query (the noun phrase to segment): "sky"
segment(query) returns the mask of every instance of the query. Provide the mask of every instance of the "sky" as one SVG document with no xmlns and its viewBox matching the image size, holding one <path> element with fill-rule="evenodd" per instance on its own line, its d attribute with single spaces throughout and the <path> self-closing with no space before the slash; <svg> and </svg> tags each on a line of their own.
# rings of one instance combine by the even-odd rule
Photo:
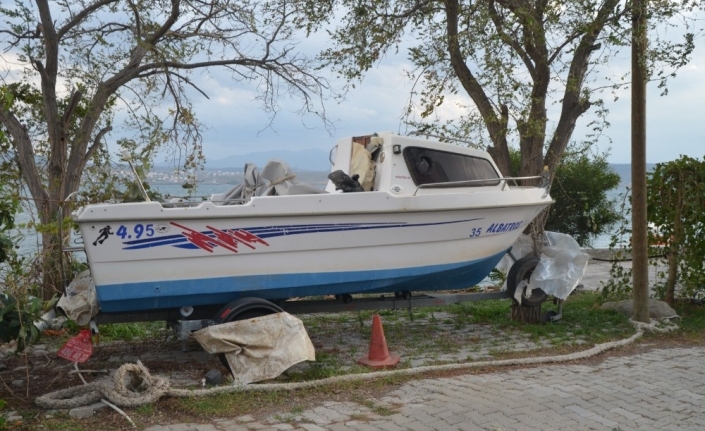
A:
<svg viewBox="0 0 705 431">
<path fill-rule="evenodd" d="M 216 160 L 229 156 L 261 151 L 318 149 L 328 152 L 338 138 L 387 131 L 405 134 L 412 132 L 403 123 L 402 118 L 412 86 L 405 72 L 412 69 L 404 48 L 397 54 L 388 54 L 382 61 L 367 72 L 363 81 L 350 90 L 342 101 L 328 99 L 324 105 L 334 128 L 326 128 L 320 119 L 312 115 L 302 117 L 296 113 L 300 105 L 295 100 L 281 99 L 282 108 L 272 123 L 256 99 L 256 88 L 246 86 L 229 79 L 229 75 L 216 69 L 194 72 L 193 78 L 210 98 L 194 92 L 191 97 L 197 117 L 206 128 L 203 134 L 204 153 L 207 159 Z M 667 96 L 661 96 L 656 83 L 649 83 L 647 91 L 647 162 L 654 163 L 672 160 L 683 154 L 698 158 L 705 156 L 705 59 L 705 37 L 701 36 L 697 41 L 690 63 L 678 71 L 677 77 L 669 81 Z M 630 119 L 630 94 L 628 89 L 619 91 L 619 98 L 615 103 L 608 92 L 603 93 L 609 112 L 608 120 L 611 124 L 596 148 L 601 152 L 609 151 L 608 161 L 612 163 L 629 163 L 631 158 Z M 328 44 L 327 36 L 320 33 L 301 41 L 299 47 L 303 52 L 313 55 Z M 606 72 L 617 76 L 630 68 L 629 50 L 625 49 Z M 572 139 L 579 140 L 589 132 L 588 125 L 595 115 L 593 109 L 580 118 Z M 450 96 L 441 107 L 443 117 L 448 118 L 458 114 Z M 705 32 L 705 19 L 701 19 L 695 31 Z M 549 119 L 556 119 L 557 109 L 549 107 Z M 343 82 L 330 76 L 332 84 L 342 88 Z M 115 131 L 108 140 L 113 142 L 119 137 Z M 6 53 L 2 59 L 9 60 L 13 53 Z M 8 67 L 12 71 L 14 63 L 10 62 Z M 460 101 L 464 96 L 454 96 Z M 466 95 L 465 103 L 471 104 Z"/>
<path fill-rule="evenodd" d="M 314 149 L 329 150 L 338 138 L 383 131 L 390 131 L 405 134 L 409 131 L 400 120 L 412 86 L 404 74 L 411 66 L 403 51 L 397 55 L 389 56 L 367 73 L 364 81 L 351 90 L 342 102 L 327 100 L 326 109 L 329 117 L 334 123 L 334 129 L 327 130 L 319 119 L 312 116 L 302 117 L 293 112 L 298 106 L 294 101 L 282 101 L 283 107 L 270 127 L 268 118 L 261 110 L 253 89 L 239 86 L 226 79 L 219 79 L 217 73 L 200 84 L 212 98 L 194 97 L 196 113 L 208 128 L 204 134 L 204 151 L 207 159 L 220 159 L 232 154 L 244 154 L 257 151 Z M 669 83 L 668 96 L 661 96 L 656 82 L 647 86 L 647 162 L 654 163 L 672 160 L 683 154 L 701 159 L 705 154 L 705 71 L 705 37 L 696 40 L 696 49 L 689 64 L 680 70 Z M 609 151 L 608 161 L 612 163 L 629 163 L 631 158 L 630 121 L 630 90 L 620 91 L 618 99 L 615 103 L 609 93 L 603 94 L 610 112 L 608 120 L 611 124 L 598 145 L 600 151 Z M 594 114 L 590 110 L 578 122 L 573 139 L 578 139 L 588 131 L 587 126 Z M 630 67 L 629 53 L 627 49 L 609 72 L 620 72 Z M 303 41 L 304 48 L 319 47 L 325 42 L 321 40 Z M 452 104 L 446 102 L 444 107 L 451 116 Z"/>
<path fill-rule="evenodd" d="M 647 162 L 654 163 L 669 161 L 685 155 L 701 159 L 705 156 L 705 110 L 703 103 L 705 96 L 705 39 L 698 40 L 690 63 L 681 69 L 668 85 L 669 93 L 665 96 L 661 96 L 661 91 L 654 82 L 647 84 Z M 611 147 L 609 161 L 613 163 L 629 163 L 631 156 L 631 99 L 629 91 L 625 91 L 618 101 L 609 103 L 610 114 L 609 119 L 611 126 L 606 132 L 613 142 L 601 144 L 604 148 Z M 578 126 L 585 126 L 584 118 Z"/>
</svg>

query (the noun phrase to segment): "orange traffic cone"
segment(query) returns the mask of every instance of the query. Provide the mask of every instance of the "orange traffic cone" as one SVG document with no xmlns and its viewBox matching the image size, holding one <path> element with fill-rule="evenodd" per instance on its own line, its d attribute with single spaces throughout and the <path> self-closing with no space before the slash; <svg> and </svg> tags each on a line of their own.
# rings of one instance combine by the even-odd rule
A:
<svg viewBox="0 0 705 431">
<path fill-rule="evenodd" d="M 400 361 L 400 356 L 396 355 L 390 355 L 383 330 L 380 316 L 376 314 L 373 316 L 372 331 L 368 356 L 360 357 L 357 361 L 358 364 L 365 365 L 372 368 L 391 368 L 396 366 Z"/>
</svg>

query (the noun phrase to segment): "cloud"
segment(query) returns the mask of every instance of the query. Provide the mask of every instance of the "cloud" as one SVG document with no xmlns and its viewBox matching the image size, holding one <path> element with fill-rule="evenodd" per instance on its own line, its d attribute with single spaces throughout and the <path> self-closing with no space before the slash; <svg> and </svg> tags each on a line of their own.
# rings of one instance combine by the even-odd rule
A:
<svg viewBox="0 0 705 431">
<path fill-rule="evenodd" d="M 240 154 L 255 151 L 286 149 L 329 149 L 339 137 L 364 134 L 382 131 L 399 131 L 403 109 L 409 94 L 411 84 L 405 79 L 404 68 L 410 66 L 403 61 L 396 61 L 389 64 L 383 64 L 373 69 L 363 82 L 350 91 L 342 101 L 328 100 L 325 107 L 327 116 L 335 128 L 329 132 L 321 120 L 314 115 L 299 115 L 300 101 L 284 99 L 278 101 L 282 109 L 275 116 L 271 126 L 268 113 L 264 112 L 253 88 L 230 80 L 224 80 L 222 75 L 216 72 L 212 78 L 204 79 L 201 88 L 211 96 L 210 100 L 192 93 L 197 116 L 209 127 L 204 134 L 204 150 L 208 158 L 218 159 L 231 154 Z"/>
<path fill-rule="evenodd" d="M 694 51 L 691 62 L 679 71 L 676 77 L 671 79 L 668 84 L 668 95 L 661 96 L 662 89 L 657 88 L 657 83 L 652 82 L 647 85 L 647 161 L 652 163 L 674 160 L 682 154 L 701 159 L 705 154 L 705 132 L 702 102 L 705 98 L 705 46 L 701 43 Z M 611 126 L 606 133 L 613 141 L 611 145 L 604 142 L 600 145 L 604 149 L 611 146 L 611 155 L 609 160 L 614 163 L 629 163 L 631 159 L 631 90 L 620 90 L 621 96 L 617 102 L 608 101 L 607 106 L 610 110 L 609 119 Z"/>
</svg>

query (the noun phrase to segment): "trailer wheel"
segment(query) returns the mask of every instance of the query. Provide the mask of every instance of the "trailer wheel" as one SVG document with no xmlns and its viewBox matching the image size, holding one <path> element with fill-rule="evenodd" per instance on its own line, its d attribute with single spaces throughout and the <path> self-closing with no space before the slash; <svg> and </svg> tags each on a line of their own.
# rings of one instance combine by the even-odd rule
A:
<svg viewBox="0 0 705 431">
<path fill-rule="evenodd" d="M 282 308 L 271 302 L 260 298 L 250 297 L 236 299 L 224 306 L 215 316 L 213 320 L 218 324 L 249 319 L 277 313 L 284 312 Z M 219 359 L 226 369 L 233 373 L 224 354 L 218 354 Z"/>
<path fill-rule="evenodd" d="M 517 286 L 523 281 L 528 282 L 540 259 L 534 256 L 525 256 L 514 263 L 508 272 L 507 281 L 507 297 L 514 299 Z M 547 300 L 548 296 L 542 289 L 533 289 L 530 298 L 522 297 L 522 304 L 526 304 L 528 306 L 537 306 Z"/>
</svg>

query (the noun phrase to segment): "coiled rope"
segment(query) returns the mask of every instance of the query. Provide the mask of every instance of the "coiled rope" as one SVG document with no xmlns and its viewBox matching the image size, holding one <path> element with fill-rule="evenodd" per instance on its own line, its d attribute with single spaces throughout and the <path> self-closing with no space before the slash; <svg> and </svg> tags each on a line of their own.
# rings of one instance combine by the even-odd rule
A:
<svg viewBox="0 0 705 431">
<path fill-rule="evenodd" d="M 168 393 L 171 385 L 167 379 L 151 376 L 147 368 L 139 360 L 136 364 L 128 363 L 119 367 L 114 376 L 112 386 L 102 383 L 92 383 L 60 390 L 38 397 L 35 401 L 38 406 L 49 409 L 68 409 L 92 404 L 101 401 L 104 397 L 114 404 L 121 407 L 134 407 L 155 402 Z"/>
<path fill-rule="evenodd" d="M 668 323 L 662 326 L 657 326 L 659 322 L 653 319 L 651 324 L 629 321 L 636 327 L 636 333 L 625 339 L 603 343 L 586 350 L 563 355 L 474 362 L 428 366 L 404 369 L 338 376 L 306 382 L 244 385 L 231 385 L 200 389 L 189 389 L 171 388 L 168 379 L 151 376 L 146 367 L 139 362 L 135 364 L 125 364 L 119 367 L 113 379 L 113 388 L 105 384 L 96 383 L 59 390 L 39 397 L 35 400 L 37 406 L 48 409 L 63 409 L 79 407 L 97 402 L 104 398 L 120 407 L 133 407 L 153 403 L 163 396 L 178 397 L 204 397 L 219 394 L 241 392 L 269 392 L 283 390 L 290 391 L 318 387 L 342 382 L 363 381 L 395 376 L 405 376 L 429 372 L 448 371 L 487 367 L 529 365 L 569 362 L 593 357 L 604 352 L 631 344 L 643 336 L 644 331 L 667 332 L 677 329 L 677 325 Z"/>
</svg>

